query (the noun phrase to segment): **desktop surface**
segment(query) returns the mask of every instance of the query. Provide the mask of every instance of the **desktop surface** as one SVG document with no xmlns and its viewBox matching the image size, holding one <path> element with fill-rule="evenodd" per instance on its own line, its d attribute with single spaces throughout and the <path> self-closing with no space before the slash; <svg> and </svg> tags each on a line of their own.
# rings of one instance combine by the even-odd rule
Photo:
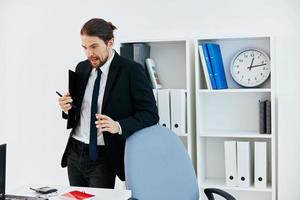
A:
<svg viewBox="0 0 300 200">
<path fill-rule="evenodd" d="M 46 198 L 33 197 L 23 196 L 9 195 L 5 195 L 5 197 L 0 198 L 0 200 L 46 200 Z"/>
<path fill-rule="evenodd" d="M 62 186 L 50 186 L 59 190 L 58 191 L 54 196 L 54 194 L 44 195 L 40 195 L 37 193 L 29 189 L 31 187 L 35 187 L 37 188 L 42 186 L 31 185 L 27 185 L 29 186 L 24 186 L 12 191 L 11 194 L 18 195 L 30 196 L 34 197 L 38 197 L 38 196 L 47 198 L 50 200 L 56 200 L 60 199 L 61 200 L 60 195 L 71 191 L 76 190 L 88 193 L 95 195 L 96 196 L 92 199 L 99 200 L 128 200 L 131 196 L 131 191 L 129 190 L 110 189 L 98 188 L 82 187 Z"/>
</svg>

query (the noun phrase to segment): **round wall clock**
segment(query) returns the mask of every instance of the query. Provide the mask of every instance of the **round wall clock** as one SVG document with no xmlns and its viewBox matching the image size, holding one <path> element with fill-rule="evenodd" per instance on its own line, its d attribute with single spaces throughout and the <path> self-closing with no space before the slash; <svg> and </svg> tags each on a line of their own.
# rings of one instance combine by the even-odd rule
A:
<svg viewBox="0 0 300 200">
<path fill-rule="evenodd" d="M 248 48 L 241 51 L 240 51 L 236 54 L 232 60 L 230 67 L 230 69 L 231 75 L 236 82 L 240 85 L 246 87 L 255 87 L 260 85 L 265 82 L 268 78 L 270 74 L 271 71 L 270 66 L 270 59 L 268 55 L 263 51 L 259 49 L 255 48 Z"/>
</svg>

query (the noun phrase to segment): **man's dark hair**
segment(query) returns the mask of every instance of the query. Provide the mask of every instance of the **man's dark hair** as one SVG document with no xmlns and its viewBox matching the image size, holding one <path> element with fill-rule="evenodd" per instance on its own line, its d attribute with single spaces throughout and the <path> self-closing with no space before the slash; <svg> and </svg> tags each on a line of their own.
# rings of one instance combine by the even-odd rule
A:
<svg viewBox="0 0 300 200">
<path fill-rule="evenodd" d="M 100 18 L 93 18 L 85 23 L 80 31 L 81 35 L 96 36 L 103 40 L 105 43 L 114 37 L 113 32 L 116 28 L 117 29 L 111 22 L 108 22 Z"/>
</svg>

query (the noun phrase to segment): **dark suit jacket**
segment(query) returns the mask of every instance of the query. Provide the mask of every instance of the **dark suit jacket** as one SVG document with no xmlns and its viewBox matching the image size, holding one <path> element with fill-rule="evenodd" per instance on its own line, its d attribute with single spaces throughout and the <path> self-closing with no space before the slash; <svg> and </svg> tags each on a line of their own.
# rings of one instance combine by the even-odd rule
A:
<svg viewBox="0 0 300 200">
<path fill-rule="evenodd" d="M 110 66 L 109 72 L 103 99 L 102 109 L 102 113 L 112 118 L 113 120 L 118 121 L 122 129 L 122 135 L 104 132 L 104 141 L 107 146 L 110 160 L 109 161 L 111 166 L 121 180 L 125 180 L 124 169 L 124 155 L 125 139 L 131 135 L 136 131 L 155 124 L 158 123 L 159 119 L 157 108 L 152 90 L 144 69 L 140 64 L 122 57 L 115 52 L 115 54 Z M 80 120 L 80 111 L 88 79 L 92 68 L 89 61 L 85 60 L 78 64 L 75 71 L 77 77 L 76 86 L 71 86 L 76 88 L 74 94 L 71 94 L 76 109 L 72 108 L 67 115 L 63 113 L 63 118 L 67 119 L 67 129 L 73 128 L 70 134 L 70 137 L 73 135 Z M 67 167 L 68 152 L 70 145 L 70 138 L 69 139 L 61 163 L 62 167 Z"/>
</svg>

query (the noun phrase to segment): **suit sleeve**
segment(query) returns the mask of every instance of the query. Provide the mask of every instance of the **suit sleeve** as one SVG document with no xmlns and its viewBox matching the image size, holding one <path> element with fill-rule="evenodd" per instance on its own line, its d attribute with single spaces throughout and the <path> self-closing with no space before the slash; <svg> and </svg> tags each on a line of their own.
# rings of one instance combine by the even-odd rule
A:
<svg viewBox="0 0 300 200">
<path fill-rule="evenodd" d="M 153 92 L 145 72 L 144 68 L 138 64 L 134 64 L 131 68 L 130 75 L 130 87 L 131 91 L 129 91 L 132 96 L 132 104 L 134 108 L 135 112 L 132 116 L 118 121 L 122 129 L 122 135 L 125 139 L 131 135 L 135 132 L 146 127 L 151 126 L 158 123 L 159 119 L 158 112 Z"/>
</svg>

